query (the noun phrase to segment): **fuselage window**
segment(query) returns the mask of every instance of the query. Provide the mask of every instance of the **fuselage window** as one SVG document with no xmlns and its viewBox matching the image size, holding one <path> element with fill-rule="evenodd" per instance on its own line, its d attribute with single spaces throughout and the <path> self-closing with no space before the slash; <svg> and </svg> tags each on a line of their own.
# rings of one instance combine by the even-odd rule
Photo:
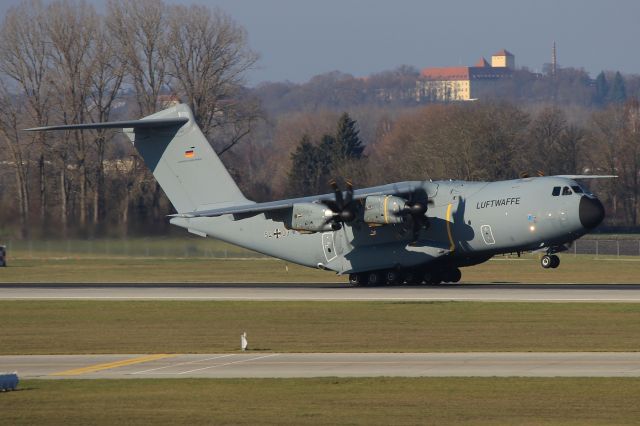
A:
<svg viewBox="0 0 640 426">
<path fill-rule="evenodd" d="M 562 193 L 563 197 L 565 195 L 571 195 L 572 193 L 571 189 L 569 187 L 565 186 L 563 189 Z"/>
<path fill-rule="evenodd" d="M 560 194 L 561 188 L 559 186 L 555 186 L 557 187 L 554 187 L 552 192 L 552 196 L 559 196 Z"/>
<path fill-rule="evenodd" d="M 573 188 L 574 193 L 579 194 L 580 194 L 584 192 L 580 186 L 571 186 L 572 190 Z"/>
</svg>

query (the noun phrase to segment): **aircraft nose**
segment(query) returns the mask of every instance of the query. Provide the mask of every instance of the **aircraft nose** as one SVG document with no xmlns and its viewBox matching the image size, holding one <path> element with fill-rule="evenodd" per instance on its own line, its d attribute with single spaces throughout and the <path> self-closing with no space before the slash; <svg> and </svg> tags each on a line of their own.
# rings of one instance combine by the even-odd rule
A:
<svg viewBox="0 0 640 426">
<path fill-rule="evenodd" d="M 579 218 L 581 223 L 584 228 L 591 229 L 599 225 L 603 220 L 605 216 L 605 211 L 603 205 L 598 199 L 585 196 L 582 196 L 579 205 Z"/>
</svg>

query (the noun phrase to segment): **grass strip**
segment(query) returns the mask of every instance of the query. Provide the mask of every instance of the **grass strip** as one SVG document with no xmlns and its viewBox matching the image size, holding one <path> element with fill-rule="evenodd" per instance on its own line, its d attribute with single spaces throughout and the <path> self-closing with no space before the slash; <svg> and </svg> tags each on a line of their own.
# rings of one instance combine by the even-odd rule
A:
<svg viewBox="0 0 640 426">
<path fill-rule="evenodd" d="M 238 351 L 240 333 L 247 331 L 251 350 L 281 352 L 407 352 L 528 351 L 635 351 L 639 350 L 640 304 L 592 303 L 389 302 L 330 302 L 310 301 L 290 302 L 244 301 L 2 301 L 0 305 L 0 323 L 2 327 L 1 354 L 176 353 L 213 353 Z"/>
<path fill-rule="evenodd" d="M 244 379 L 210 380 L 204 379 L 154 380 L 27 380 L 21 386 L 22 390 L 1 395 L 0 406 L 5 424 L 98 425 L 127 424 L 430 424 L 524 424 L 528 425 L 551 424 L 588 425 L 637 424 L 640 413 L 637 396 L 640 392 L 640 379 L 628 378 L 324 378 L 320 379 Z"/>
</svg>

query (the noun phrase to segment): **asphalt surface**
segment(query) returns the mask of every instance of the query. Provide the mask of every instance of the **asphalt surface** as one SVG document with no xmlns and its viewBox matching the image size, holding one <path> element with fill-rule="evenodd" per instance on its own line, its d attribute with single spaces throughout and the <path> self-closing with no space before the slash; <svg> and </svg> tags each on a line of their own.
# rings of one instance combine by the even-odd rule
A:
<svg viewBox="0 0 640 426">
<path fill-rule="evenodd" d="M 485 377 L 640 377 L 640 353 L 443 353 L 407 354 L 361 353 L 350 354 L 322 353 L 287 354 L 274 353 L 247 352 L 234 354 L 164 355 L 98 355 L 0 356 L 0 371 L 16 371 L 22 379 L 27 378 L 59 379 L 70 378 L 88 379 L 109 378 L 276 378 L 301 377 L 367 377 L 386 376 L 409 377 L 464 377 L 468 376 Z"/>
<path fill-rule="evenodd" d="M 34 285 L 0 285 L 0 300 L 196 300 L 257 300 L 270 301 L 335 300 L 368 301 L 479 301 L 530 302 L 640 302 L 640 285 L 533 284 L 468 284 L 429 286 L 407 286 L 351 288 L 338 284 L 222 284 L 200 285 L 136 285 L 109 284 L 105 285 L 69 285 L 65 286 L 53 285 L 42 286 Z"/>
</svg>

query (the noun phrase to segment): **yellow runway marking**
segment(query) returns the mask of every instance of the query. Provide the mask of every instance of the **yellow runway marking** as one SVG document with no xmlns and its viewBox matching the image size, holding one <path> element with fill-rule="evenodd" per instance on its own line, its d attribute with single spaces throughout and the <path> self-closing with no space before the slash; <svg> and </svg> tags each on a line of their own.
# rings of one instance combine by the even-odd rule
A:
<svg viewBox="0 0 640 426">
<path fill-rule="evenodd" d="M 163 354 L 155 354 L 153 355 L 149 355 L 107 363 L 103 363 L 64 371 L 50 374 L 50 376 L 69 376 L 78 375 L 96 372 L 109 369 L 141 363 L 178 356 L 177 355 Z"/>
</svg>

